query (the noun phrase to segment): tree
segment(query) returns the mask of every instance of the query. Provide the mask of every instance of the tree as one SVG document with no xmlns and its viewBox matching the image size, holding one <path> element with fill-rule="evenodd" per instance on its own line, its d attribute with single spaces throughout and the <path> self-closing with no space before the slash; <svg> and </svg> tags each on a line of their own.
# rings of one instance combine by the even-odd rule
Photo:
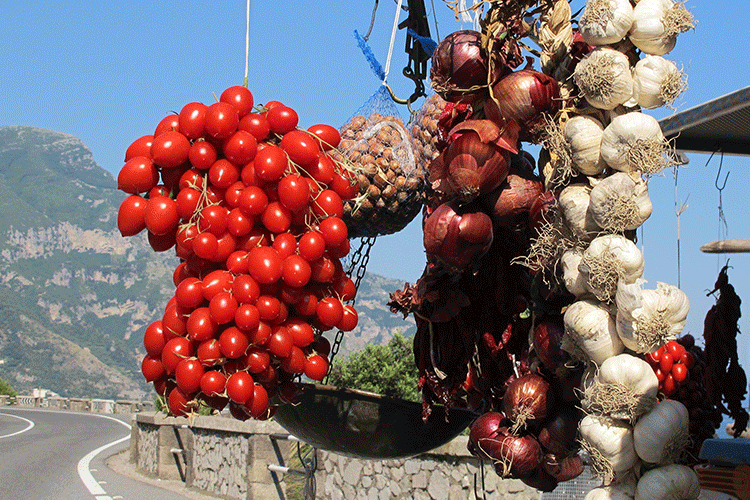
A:
<svg viewBox="0 0 750 500">
<path fill-rule="evenodd" d="M 421 396 L 417 387 L 418 379 L 418 370 L 415 363 L 411 339 L 404 336 L 397 331 L 387 345 L 368 345 L 362 350 L 351 354 L 343 360 L 334 363 L 329 376 L 328 383 L 335 386 L 361 390 L 417 402 L 421 402 Z"/>
<path fill-rule="evenodd" d="M 0 378 L 0 395 L 16 396 L 17 394 L 16 392 L 6 380 L 2 378 Z"/>
</svg>

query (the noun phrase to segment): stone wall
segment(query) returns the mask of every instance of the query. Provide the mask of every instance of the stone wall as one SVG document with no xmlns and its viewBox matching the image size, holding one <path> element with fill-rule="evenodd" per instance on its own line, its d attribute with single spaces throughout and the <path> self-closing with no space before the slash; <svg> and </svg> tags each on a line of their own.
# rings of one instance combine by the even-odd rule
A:
<svg viewBox="0 0 750 500">
<path fill-rule="evenodd" d="M 468 453 L 466 446 L 467 437 L 460 436 L 444 446 L 413 458 L 393 460 L 362 460 L 323 451 L 318 451 L 318 469 L 316 476 L 319 497 L 334 500 L 461 500 L 473 498 L 482 498 L 489 500 L 538 500 L 541 494 L 518 480 L 500 478 L 487 463 L 482 472 L 480 462 Z"/>
<path fill-rule="evenodd" d="M 243 422 L 223 417 L 196 417 L 189 422 L 183 418 L 166 417 L 156 413 L 134 415 L 131 439 L 131 459 L 143 473 L 170 479 L 181 479 L 188 486 L 228 499 L 301 500 L 302 496 L 287 491 L 283 473 L 269 471 L 269 465 L 289 466 L 288 461 L 297 445 L 285 438 L 289 434 L 275 422 L 250 420 Z M 484 465 L 483 475 L 479 462 L 466 451 L 466 436 L 461 436 L 444 446 L 413 458 L 393 460 L 364 460 L 316 450 L 317 468 L 315 474 L 316 498 L 339 500 L 464 500 L 477 497 L 487 500 L 539 500 L 540 493 L 524 485 L 521 481 L 500 479 L 489 465 Z"/>
</svg>

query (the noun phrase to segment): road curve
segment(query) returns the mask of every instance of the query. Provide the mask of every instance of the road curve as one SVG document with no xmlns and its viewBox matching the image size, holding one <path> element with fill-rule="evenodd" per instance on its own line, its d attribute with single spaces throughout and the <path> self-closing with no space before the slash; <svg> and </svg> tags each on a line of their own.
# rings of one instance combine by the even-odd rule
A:
<svg viewBox="0 0 750 500">
<path fill-rule="evenodd" d="M 142 481 L 116 474 L 105 465 L 105 459 L 127 448 L 130 434 L 129 414 L 120 418 L 104 415 L 22 408 L 0 407 L 0 475 L 2 486 L 0 496 L 3 500 L 27 499 L 104 500 L 138 500 L 154 498 L 161 500 L 184 500 L 192 497 L 165 490 Z"/>
</svg>

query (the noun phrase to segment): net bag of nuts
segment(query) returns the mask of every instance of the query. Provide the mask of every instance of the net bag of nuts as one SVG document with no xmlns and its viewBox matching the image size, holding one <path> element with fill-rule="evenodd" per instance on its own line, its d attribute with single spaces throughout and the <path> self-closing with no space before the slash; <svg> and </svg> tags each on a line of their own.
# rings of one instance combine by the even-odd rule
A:
<svg viewBox="0 0 750 500">
<path fill-rule="evenodd" d="M 427 170 L 431 161 L 437 157 L 445 145 L 447 139 L 446 135 L 439 125 L 439 120 L 448 103 L 439 94 L 435 93 L 426 98 L 409 123 L 409 130 L 414 140 L 417 161 L 421 163 L 420 168 Z"/>
<path fill-rule="evenodd" d="M 421 210 L 426 197 L 427 179 L 427 169 L 416 150 L 414 141 L 401 118 L 386 86 L 382 85 L 339 130 L 342 138 L 338 150 L 344 161 L 350 162 L 358 173 L 359 196 L 346 202 L 344 206 L 344 219 L 348 228 L 350 237 L 371 237 L 396 233 L 407 226 Z"/>
</svg>

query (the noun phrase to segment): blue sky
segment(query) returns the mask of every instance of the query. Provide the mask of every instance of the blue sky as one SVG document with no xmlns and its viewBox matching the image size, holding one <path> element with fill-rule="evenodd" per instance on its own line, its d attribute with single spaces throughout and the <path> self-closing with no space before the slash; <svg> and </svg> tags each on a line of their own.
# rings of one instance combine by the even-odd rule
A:
<svg viewBox="0 0 750 500">
<path fill-rule="evenodd" d="M 245 64 L 245 2 L 240 0 L 188 1 L 72 1 L 4 0 L 0 6 L 0 64 L 1 70 L 0 125 L 30 125 L 68 133 L 79 137 L 92 151 L 96 162 L 116 176 L 122 164 L 125 149 L 135 139 L 151 132 L 160 119 L 190 101 L 210 102 L 228 86 L 242 84 Z M 320 122 L 340 127 L 380 85 L 352 37 L 354 29 L 366 33 L 375 1 L 252 0 L 250 22 L 249 86 L 258 103 L 276 99 L 296 109 L 303 127 Z M 655 210 L 639 235 L 646 262 L 645 277 L 653 288 L 657 281 L 678 284 L 676 205 L 689 204 L 680 219 L 680 284 L 691 300 L 691 311 L 685 331 L 701 336 L 704 316 L 715 300 L 706 296 L 727 257 L 700 253 L 699 246 L 720 237 L 750 238 L 746 193 L 750 192 L 750 158 L 725 156 L 722 169 L 731 173 L 722 200 L 728 230 L 723 230 L 718 217 L 718 191 L 713 187 L 720 158 L 691 153 L 690 164 L 679 171 L 677 187 L 672 172 L 652 179 L 649 188 Z M 667 57 L 683 67 L 688 76 L 689 89 L 675 104 L 682 111 L 750 84 L 750 2 L 743 0 L 722 1 L 688 0 L 686 4 L 697 20 L 696 30 L 681 35 L 675 48 Z M 413 282 L 420 276 L 425 262 L 418 220 L 398 234 L 377 239 L 368 269 L 378 274 Z M 385 65 L 396 1 L 381 0 L 369 44 L 381 63 Z M 731 254 L 730 280 L 747 306 L 750 302 L 750 254 Z M 414 87 L 400 72 L 406 63 L 403 31 L 397 34 L 389 82 L 400 96 L 409 95 Z M 442 0 L 433 0 L 440 36 L 471 26 L 458 23 Z M 740 324 L 741 364 L 750 372 L 750 325 L 747 311 Z M 432 33 L 436 37 L 431 2 L 426 0 Z M 659 119 L 674 111 L 666 109 L 651 112 Z M 572 0 L 573 11 L 585 5 L 583 0 Z"/>
</svg>

